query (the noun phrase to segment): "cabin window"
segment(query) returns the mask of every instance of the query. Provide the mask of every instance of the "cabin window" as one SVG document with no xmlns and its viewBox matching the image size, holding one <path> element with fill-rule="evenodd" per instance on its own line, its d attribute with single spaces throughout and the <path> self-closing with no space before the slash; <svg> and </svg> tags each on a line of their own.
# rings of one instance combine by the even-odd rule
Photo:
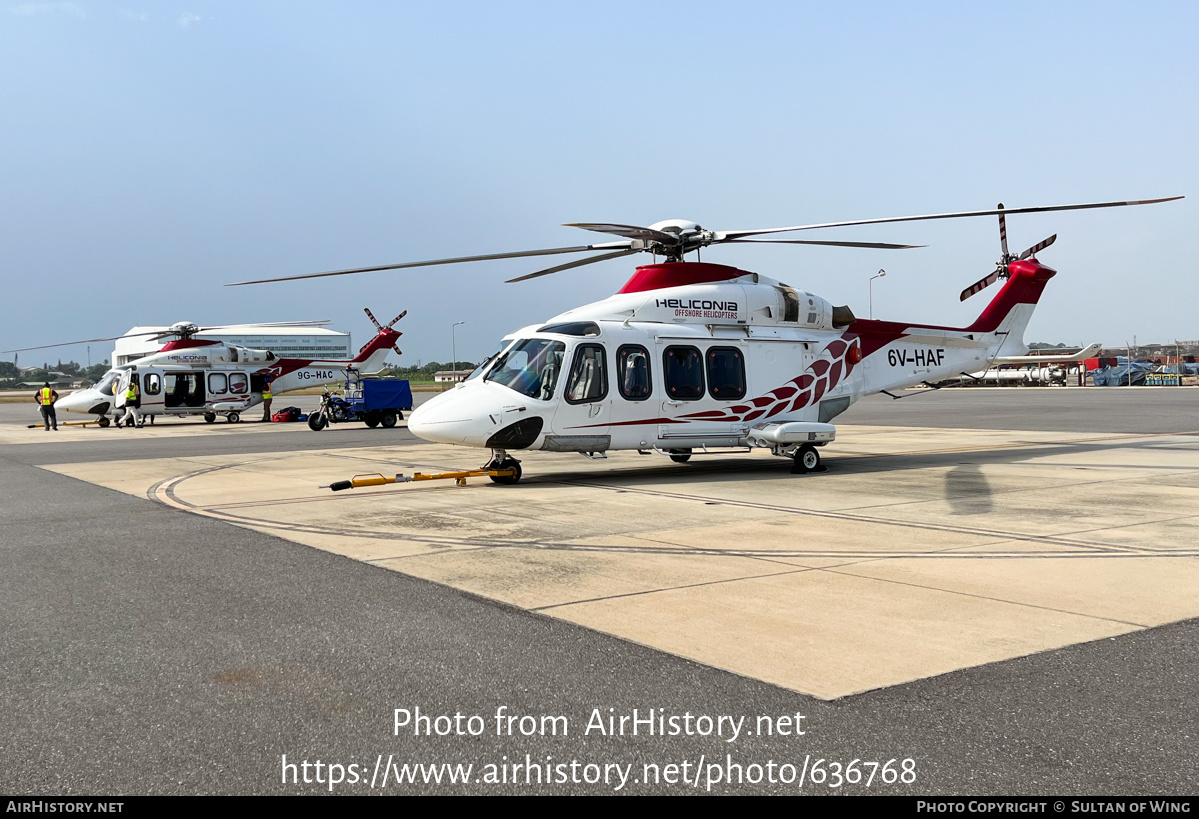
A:
<svg viewBox="0 0 1199 819">
<path fill-rule="evenodd" d="M 652 391 L 652 385 L 648 350 L 638 345 L 622 345 L 617 352 L 618 383 L 621 395 L 628 400 L 638 401 L 648 399 Z"/>
<path fill-rule="evenodd" d="M 606 397 L 608 390 L 606 372 L 604 346 L 596 344 L 583 344 L 576 348 L 572 367 L 565 395 L 566 401 L 572 404 L 589 403 L 601 400 Z"/>
<path fill-rule="evenodd" d="M 536 338 L 519 341 L 500 357 L 484 377 L 485 381 L 500 384 L 528 397 L 543 400 L 551 399 L 561 370 L 566 347 L 563 342 Z"/>
<path fill-rule="evenodd" d="M 740 349 L 731 347 L 712 347 L 707 352 L 707 374 L 709 391 L 712 397 L 721 400 L 738 400 L 746 395 L 746 382 L 744 358 Z"/>
<path fill-rule="evenodd" d="M 208 377 L 208 392 L 213 395 L 224 395 L 228 393 L 228 380 L 226 374 L 222 373 L 210 373 Z"/>
<path fill-rule="evenodd" d="M 704 394 L 703 360 L 698 348 L 687 346 L 666 347 L 664 354 L 664 378 L 668 397 L 673 400 L 700 400 Z"/>
<path fill-rule="evenodd" d="M 157 395 L 161 392 L 162 384 L 159 374 L 155 373 L 146 373 L 144 380 L 144 393 L 147 395 Z"/>
<path fill-rule="evenodd" d="M 236 394 L 243 394 L 249 392 L 249 385 L 247 375 L 243 373 L 234 373 L 229 375 L 229 392 Z"/>
</svg>

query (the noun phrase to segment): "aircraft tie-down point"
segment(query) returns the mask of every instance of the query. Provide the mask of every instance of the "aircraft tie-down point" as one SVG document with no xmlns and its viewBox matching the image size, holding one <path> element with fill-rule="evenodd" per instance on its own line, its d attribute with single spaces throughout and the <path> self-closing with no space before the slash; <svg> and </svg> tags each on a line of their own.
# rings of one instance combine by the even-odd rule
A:
<svg viewBox="0 0 1199 819">
<path fill-rule="evenodd" d="M 56 401 L 55 410 L 92 415 L 101 427 L 109 426 L 108 413 L 123 404 L 123 396 L 133 381 L 140 390 L 140 414 L 147 417 L 201 415 L 210 423 L 220 414 L 233 424 L 239 421 L 242 413 L 262 402 L 262 392 L 269 376 L 273 395 L 344 379 L 348 370 L 355 374 L 371 374 L 383 368 L 386 357 L 393 350 L 401 334 L 392 327 L 407 314 L 406 310 L 386 325 L 380 325 L 368 308 L 364 310 L 379 332 L 351 359 L 322 359 L 280 358 L 269 350 L 250 349 L 196 336 L 221 331 L 222 327 L 200 327 L 187 321 L 174 324 L 166 331 L 136 334 L 156 336 L 159 340 L 168 339 L 160 351 L 112 369 L 95 386 L 73 392 Z M 260 327 L 305 326 L 329 323 L 321 321 L 237 325 Z M 106 341 L 131 336 L 87 340 Z"/>
<path fill-rule="evenodd" d="M 492 481 L 515 484 L 522 471 L 513 451 L 578 452 L 593 458 L 614 450 L 658 451 L 681 463 L 696 454 L 762 448 L 794 460 L 794 472 L 822 470 L 819 449 L 836 439 L 833 419 L 861 397 L 987 369 L 995 360 L 1027 354 L 1023 333 L 1045 286 L 1057 272 L 1036 260 L 1036 253 L 1052 244 L 1056 235 L 1016 255 L 1008 252 L 1005 215 L 1149 204 L 1180 198 L 960 212 L 738 231 L 709 231 L 692 222 L 670 220 L 646 227 L 591 223 L 571 225 L 622 237 L 618 242 L 397 264 L 238 283 L 251 284 L 461 262 L 593 251 L 603 253 L 511 279 L 520 281 L 636 252 L 652 252 L 655 263 L 641 266 L 616 294 L 506 335 L 498 350 L 460 385 L 429 400 L 409 416 L 408 429 L 425 440 L 491 449 Z M 759 274 L 724 265 L 684 260 L 686 254 L 714 244 L 761 242 L 753 236 L 809 229 L 977 216 L 999 216 L 1002 255 L 994 271 L 961 294 L 963 300 L 1003 278 L 1005 284 L 970 326 L 954 327 L 856 318 L 849 309 Z M 765 239 L 777 243 L 901 249 L 913 246 L 881 243 Z"/>
</svg>

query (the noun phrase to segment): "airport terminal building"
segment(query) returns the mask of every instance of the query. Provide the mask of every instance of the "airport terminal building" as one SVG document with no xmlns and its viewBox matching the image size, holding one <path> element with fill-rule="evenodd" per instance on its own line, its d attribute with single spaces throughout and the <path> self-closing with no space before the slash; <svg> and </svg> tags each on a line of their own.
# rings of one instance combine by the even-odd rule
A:
<svg viewBox="0 0 1199 819">
<path fill-rule="evenodd" d="M 318 327 L 240 327 L 231 325 L 213 333 L 201 333 L 197 337 L 248 348 L 270 350 L 280 357 L 294 358 L 349 359 L 354 355 L 350 334 Z M 151 335 L 117 339 L 111 360 L 113 366 L 120 366 L 159 351 L 165 341 L 155 341 Z M 167 332 L 169 327 L 139 326 L 130 329 L 126 335 L 157 331 Z"/>
</svg>

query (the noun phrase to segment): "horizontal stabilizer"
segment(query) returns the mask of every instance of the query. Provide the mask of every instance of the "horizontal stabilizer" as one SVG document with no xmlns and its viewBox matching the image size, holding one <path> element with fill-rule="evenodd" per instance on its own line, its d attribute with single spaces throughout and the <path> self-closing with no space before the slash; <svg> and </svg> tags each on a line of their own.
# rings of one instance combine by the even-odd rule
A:
<svg viewBox="0 0 1199 819">
<path fill-rule="evenodd" d="M 1101 349 L 1101 343 L 1094 343 L 1073 354 L 1051 355 L 1037 355 L 1009 356 L 997 358 L 992 361 L 992 365 L 1017 364 L 1040 364 L 1077 362 L 1087 358 L 1096 357 Z"/>
</svg>

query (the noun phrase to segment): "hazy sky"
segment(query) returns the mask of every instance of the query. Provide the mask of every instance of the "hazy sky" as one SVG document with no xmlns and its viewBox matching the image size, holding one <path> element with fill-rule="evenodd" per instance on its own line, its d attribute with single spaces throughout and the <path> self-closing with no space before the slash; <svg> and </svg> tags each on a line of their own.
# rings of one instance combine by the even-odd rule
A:
<svg viewBox="0 0 1199 819">
<path fill-rule="evenodd" d="M 1142 208 L 1012 217 L 1008 230 L 1015 251 L 1057 232 L 1060 240 L 1039 258 L 1060 272 L 1044 296 L 1027 338 L 1072 343 L 1199 339 L 1199 287 L 1194 260 L 1199 183 L 1199 3 L 904 3 L 254 2 L 0 2 L 0 267 L 5 293 L 0 349 L 125 332 L 135 324 L 248 322 L 328 318 L 362 345 L 371 334 L 364 305 L 385 321 L 404 308 L 403 362 L 450 359 L 450 325 L 458 320 L 458 357 L 478 359 L 503 333 L 616 291 L 636 263 L 624 258 L 513 286 L 502 280 L 562 260 L 515 260 L 236 288 L 226 282 L 393 262 L 604 241 L 560 223 L 595 220 L 639 224 L 682 217 L 718 230 L 972 209 L 1186 195 L 1185 201 Z M 958 304 L 958 291 L 990 271 L 999 252 L 996 222 L 986 219 L 833 230 L 803 238 L 901 241 L 930 247 L 903 251 L 728 246 L 703 257 L 772 276 L 867 314 L 867 278 L 885 268 L 874 289 L 875 317 L 943 323 L 969 322 L 986 297 Z M 21 356 L 21 364 L 87 357 L 82 347 Z M 93 344 L 96 361 L 111 348 Z"/>
</svg>

